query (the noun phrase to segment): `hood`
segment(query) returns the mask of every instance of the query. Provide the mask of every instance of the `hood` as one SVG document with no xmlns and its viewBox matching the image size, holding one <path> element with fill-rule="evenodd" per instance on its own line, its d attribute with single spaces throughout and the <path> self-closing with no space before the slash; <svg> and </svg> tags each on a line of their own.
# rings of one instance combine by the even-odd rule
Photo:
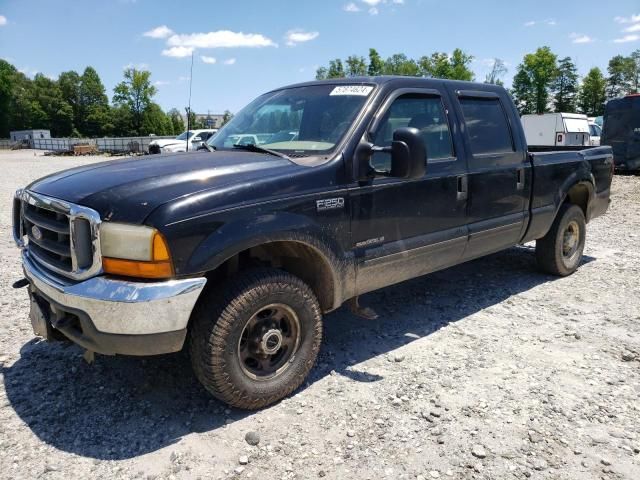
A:
<svg viewBox="0 0 640 480">
<path fill-rule="evenodd" d="M 157 145 L 161 147 L 165 147 L 167 146 L 181 144 L 185 144 L 186 142 L 187 141 L 174 139 L 160 139 L 154 140 L 150 142 L 150 145 Z"/>
<path fill-rule="evenodd" d="M 196 152 L 157 156 L 149 156 L 104 162 L 63 171 L 35 181 L 26 189 L 45 195 L 92 208 L 100 213 L 101 218 L 130 223 L 141 223 L 158 206 L 179 198 L 214 189 L 221 189 L 233 183 L 251 183 L 269 176 L 287 176 L 301 167 L 287 160 L 264 154 L 241 151 L 222 151 L 218 152 Z"/>
</svg>

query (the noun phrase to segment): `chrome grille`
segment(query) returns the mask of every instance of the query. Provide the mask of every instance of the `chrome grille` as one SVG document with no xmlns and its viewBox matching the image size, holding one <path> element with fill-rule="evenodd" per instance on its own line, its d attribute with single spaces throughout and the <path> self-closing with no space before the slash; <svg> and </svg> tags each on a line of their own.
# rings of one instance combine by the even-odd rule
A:
<svg viewBox="0 0 640 480">
<path fill-rule="evenodd" d="M 14 237 L 18 246 L 26 249 L 30 257 L 49 270 L 72 279 L 81 280 L 97 275 L 102 270 L 99 242 L 99 233 L 100 217 L 94 210 L 50 197 L 19 189 L 14 200 Z"/>
</svg>

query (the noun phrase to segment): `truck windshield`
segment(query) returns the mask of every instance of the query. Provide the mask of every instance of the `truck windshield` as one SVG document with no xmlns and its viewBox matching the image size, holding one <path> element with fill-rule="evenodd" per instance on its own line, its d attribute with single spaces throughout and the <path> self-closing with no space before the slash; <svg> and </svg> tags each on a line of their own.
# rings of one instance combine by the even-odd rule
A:
<svg viewBox="0 0 640 480">
<path fill-rule="evenodd" d="M 191 131 L 186 131 L 175 138 L 178 140 L 187 140 L 188 138 L 192 136 L 193 132 Z"/>
<path fill-rule="evenodd" d="M 305 164 L 322 163 L 336 148 L 364 106 L 374 87 L 370 85 L 335 85 L 327 84 L 283 89 L 260 96 L 237 114 L 234 118 L 209 140 L 208 144 L 216 150 L 233 150 L 235 145 L 255 145 L 285 154 L 294 161 Z"/>
</svg>

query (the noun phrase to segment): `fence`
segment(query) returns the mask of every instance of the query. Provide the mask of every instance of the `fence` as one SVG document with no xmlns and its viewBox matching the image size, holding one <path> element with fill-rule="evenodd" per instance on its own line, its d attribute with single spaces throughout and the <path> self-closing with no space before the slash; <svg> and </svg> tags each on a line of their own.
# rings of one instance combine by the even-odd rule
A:
<svg viewBox="0 0 640 480">
<path fill-rule="evenodd" d="M 148 153 L 148 150 L 150 142 L 157 139 L 170 139 L 176 137 L 170 136 L 156 136 L 150 137 L 129 137 L 88 139 L 86 138 L 55 138 L 41 139 L 37 138 L 30 141 L 30 147 L 36 149 L 60 152 L 73 150 L 73 146 L 78 144 L 87 145 L 95 145 L 99 152 L 118 153 Z"/>
<path fill-rule="evenodd" d="M 11 149 L 14 145 L 16 142 L 13 141 L 8 139 L 1 139 L 0 142 L 0 150 L 7 149 Z"/>
</svg>

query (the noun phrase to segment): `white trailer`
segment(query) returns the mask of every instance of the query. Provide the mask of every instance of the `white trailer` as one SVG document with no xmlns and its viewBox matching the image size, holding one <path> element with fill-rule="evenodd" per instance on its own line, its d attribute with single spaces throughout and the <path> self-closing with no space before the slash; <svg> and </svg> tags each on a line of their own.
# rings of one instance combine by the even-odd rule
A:
<svg viewBox="0 0 640 480">
<path fill-rule="evenodd" d="M 521 119 L 528 145 L 533 146 L 590 146 L 590 131 L 588 117 L 582 114 L 568 113 L 550 113 L 548 114 L 531 114 L 523 115 Z"/>
</svg>

